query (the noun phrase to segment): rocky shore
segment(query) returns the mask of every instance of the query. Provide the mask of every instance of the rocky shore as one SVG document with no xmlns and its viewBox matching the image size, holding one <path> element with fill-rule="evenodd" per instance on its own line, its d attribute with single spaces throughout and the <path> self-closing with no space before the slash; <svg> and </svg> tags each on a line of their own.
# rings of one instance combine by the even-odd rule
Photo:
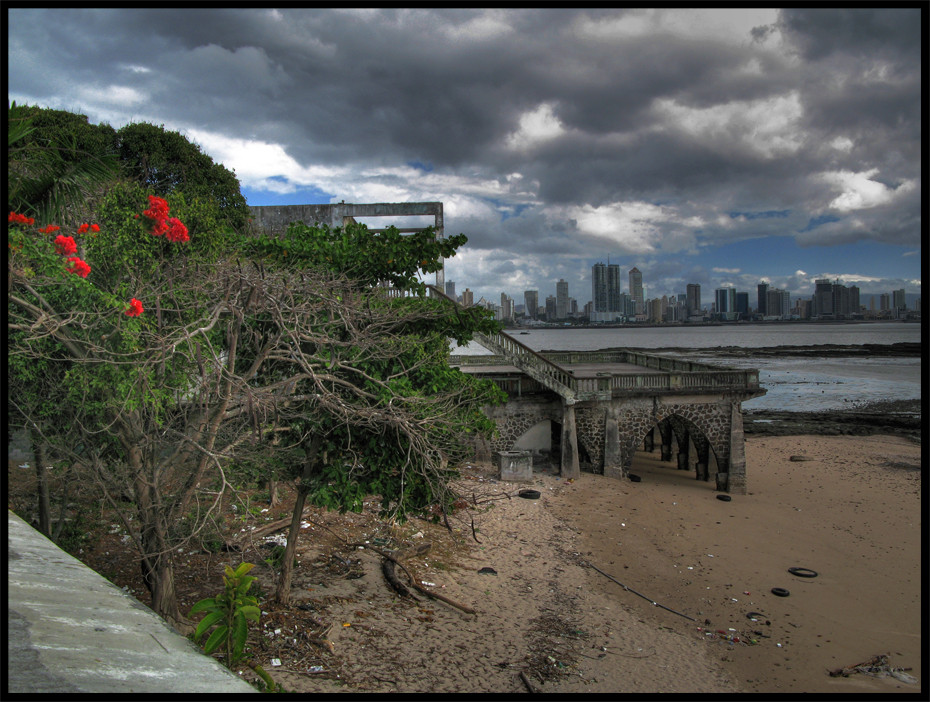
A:
<svg viewBox="0 0 930 702">
<path fill-rule="evenodd" d="M 921 400 L 887 400 L 854 406 L 847 410 L 807 412 L 771 411 L 744 411 L 744 432 L 748 436 L 831 435 L 852 435 L 861 436 L 881 434 L 905 437 L 919 442 L 921 438 Z"/>
<path fill-rule="evenodd" d="M 727 346 L 704 348 L 687 348 L 673 347 L 657 349 L 630 349 L 645 353 L 664 352 L 673 352 L 694 355 L 711 355 L 715 357 L 733 357 L 742 358 L 765 357 L 814 357 L 818 358 L 829 357 L 921 357 L 922 344 L 914 342 L 901 342 L 892 344 L 862 344 L 846 345 L 828 344 L 799 346 L 795 345 L 768 347 L 755 347 Z"/>
</svg>

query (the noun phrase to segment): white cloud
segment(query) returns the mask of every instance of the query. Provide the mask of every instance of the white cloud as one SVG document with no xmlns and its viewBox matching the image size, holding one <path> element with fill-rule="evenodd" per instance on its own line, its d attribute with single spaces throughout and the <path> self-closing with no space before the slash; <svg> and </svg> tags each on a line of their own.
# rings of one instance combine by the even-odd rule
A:
<svg viewBox="0 0 930 702">
<path fill-rule="evenodd" d="M 512 33 L 513 29 L 506 19 L 505 12 L 500 10 L 487 10 L 479 16 L 462 24 L 445 23 L 440 26 L 440 30 L 448 37 L 455 41 L 480 41 L 498 38 Z"/>
<path fill-rule="evenodd" d="M 793 91 L 786 95 L 751 101 L 733 101 L 704 108 L 696 108 L 682 104 L 673 99 L 659 99 L 654 102 L 654 110 L 670 131 L 679 130 L 698 138 L 722 143 L 736 141 L 740 142 L 744 148 L 756 151 L 767 157 L 796 152 L 803 144 L 803 134 L 798 124 L 803 112 L 799 92 Z"/>
<path fill-rule="evenodd" d="M 117 106 L 128 106 L 142 103 L 148 98 L 145 94 L 131 87 L 125 86 L 112 85 L 102 89 L 98 86 L 81 87 L 76 93 L 79 100 L 92 104 L 106 103 Z"/>
<path fill-rule="evenodd" d="M 715 267 L 711 269 L 713 272 L 718 273 L 737 274 L 741 272 L 741 268 L 727 268 Z"/>
<path fill-rule="evenodd" d="M 866 209 L 890 203 L 896 198 L 913 190 L 917 186 L 913 180 L 906 180 L 894 190 L 871 178 L 878 173 L 877 167 L 861 172 L 841 171 L 824 173 L 821 177 L 829 183 L 843 191 L 829 203 L 829 207 L 843 212 Z"/>
<path fill-rule="evenodd" d="M 565 132 L 564 128 L 559 119 L 554 115 L 551 103 L 542 103 L 534 110 L 526 112 L 520 117 L 518 129 L 506 137 L 506 144 L 513 149 L 523 150 L 559 136 Z"/>
</svg>

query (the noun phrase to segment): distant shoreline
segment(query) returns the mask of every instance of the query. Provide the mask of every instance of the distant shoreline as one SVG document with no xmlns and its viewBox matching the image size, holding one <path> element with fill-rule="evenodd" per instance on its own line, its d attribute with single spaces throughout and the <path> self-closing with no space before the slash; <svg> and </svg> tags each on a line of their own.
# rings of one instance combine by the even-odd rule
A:
<svg viewBox="0 0 930 702">
<path fill-rule="evenodd" d="M 588 330 L 605 329 L 669 328 L 730 327 L 753 326 L 804 325 L 839 325 L 886 324 L 895 323 L 921 325 L 921 319 L 878 319 L 876 320 L 744 320 L 740 321 L 672 322 L 602 323 L 581 323 L 577 324 L 569 323 L 547 323 L 536 325 L 518 325 L 504 326 L 503 330 L 508 333 L 515 332 L 524 332 L 536 330 L 567 330 L 584 329 Z"/>
</svg>

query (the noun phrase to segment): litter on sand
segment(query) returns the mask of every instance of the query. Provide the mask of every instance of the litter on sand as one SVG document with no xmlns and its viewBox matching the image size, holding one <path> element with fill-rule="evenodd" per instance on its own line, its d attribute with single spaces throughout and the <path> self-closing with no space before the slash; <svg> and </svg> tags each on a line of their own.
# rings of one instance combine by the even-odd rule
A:
<svg viewBox="0 0 930 702">
<path fill-rule="evenodd" d="M 887 654 L 878 654 L 866 661 L 829 671 L 831 677 L 841 676 L 846 677 L 853 673 L 860 673 L 879 678 L 892 677 L 907 684 L 915 684 L 919 682 L 917 678 L 907 673 L 912 668 L 898 668 L 891 666 Z"/>
</svg>

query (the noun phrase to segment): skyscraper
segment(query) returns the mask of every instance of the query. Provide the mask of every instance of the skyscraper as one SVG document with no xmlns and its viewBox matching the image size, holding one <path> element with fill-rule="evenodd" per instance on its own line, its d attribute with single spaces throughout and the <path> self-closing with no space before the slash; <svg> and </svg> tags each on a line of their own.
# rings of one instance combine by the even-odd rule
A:
<svg viewBox="0 0 930 702">
<path fill-rule="evenodd" d="M 644 296 L 643 290 L 642 275 L 638 268 L 634 267 L 629 272 L 629 284 L 630 294 L 635 306 L 635 313 L 639 314 L 643 312 Z"/>
<path fill-rule="evenodd" d="M 893 305 L 894 309 L 900 311 L 904 311 L 906 308 L 905 289 L 901 289 L 893 291 L 892 295 L 893 301 Z"/>
<path fill-rule="evenodd" d="M 473 296 L 473 292 L 468 288 L 466 288 L 462 296 L 462 305 L 466 307 L 471 307 L 474 303 Z"/>
<path fill-rule="evenodd" d="M 812 316 L 820 318 L 833 318 L 834 313 L 833 300 L 833 284 L 827 279 L 819 279 L 815 281 L 815 290 L 813 298 L 813 303 Z"/>
<path fill-rule="evenodd" d="M 769 287 L 769 283 L 759 283 L 757 286 L 757 312 L 764 317 L 767 313 L 767 292 Z"/>
<path fill-rule="evenodd" d="M 456 299 L 455 286 L 455 281 L 445 281 L 445 294 L 453 299 Z"/>
<path fill-rule="evenodd" d="M 525 305 L 524 313 L 526 317 L 534 320 L 538 318 L 538 290 L 528 290 L 524 292 L 524 307 Z"/>
<path fill-rule="evenodd" d="M 701 315 L 701 299 L 700 284 L 687 284 L 687 312 L 688 316 Z"/>
<path fill-rule="evenodd" d="M 620 304 L 620 277 L 619 264 L 609 264 L 597 263 L 592 268 L 592 298 L 594 317 L 595 321 L 613 321 L 621 313 Z"/>
<path fill-rule="evenodd" d="M 556 285 L 556 319 L 564 319 L 568 318 L 569 312 L 569 303 L 568 282 L 561 278 Z"/>
<path fill-rule="evenodd" d="M 721 319 L 734 319 L 736 316 L 736 293 L 735 288 L 729 288 L 715 289 L 715 303 L 717 316 Z"/>
<path fill-rule="evenodd" d="M 620 303 L 620 268 L 618 264 L 608 264 L 607 269 L 607 291 L 608 295 L 607 304 L 607 310 L 611 315 L 615 316 L 621 312 Z"/>
<path fill-rule="evenodd" d="M 592 299 L 594 312 L 599 322 L 600 320 L 600 315 L 606 313 L 608 308 L 608 292 L 607 269 L 605 264 L 599 262 L 592 266 Z"/>
</svg>

